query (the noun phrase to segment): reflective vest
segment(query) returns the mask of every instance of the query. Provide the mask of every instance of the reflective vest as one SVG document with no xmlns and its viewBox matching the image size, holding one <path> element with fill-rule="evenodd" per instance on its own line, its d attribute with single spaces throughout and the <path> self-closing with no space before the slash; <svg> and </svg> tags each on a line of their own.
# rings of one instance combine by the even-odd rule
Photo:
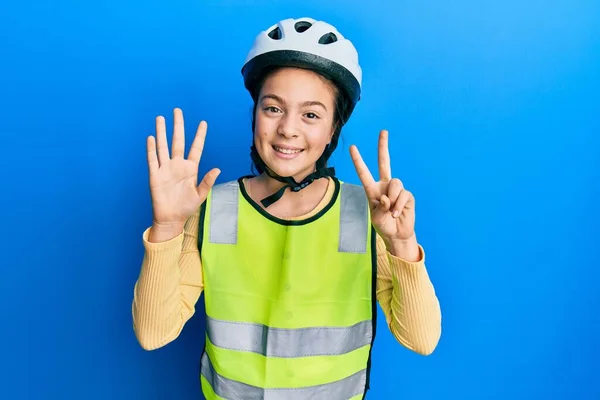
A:
<svg viewBox="0 0 600 400">
<path fill-rule="evenodd" d="M 376 268 L 375 234 L 371 224 L 366 195 L 363 187 L 340 182 L 334 178 L 335 190 L 333 198 L 323 210 L 313 217 L 300 221 L 281 220 L 268 214 L 247 195 L 241 179 L 214 186 L 201 211 L 199 243 L 201 253 L 206 313 L 206 343 L 201 359 L 200 378 L 203 393 L 207 399 L 325 400 L 362 399 L 368 389 L 372 344 L 375 336 L 376 314 L 375 288 Z"/>
</svg>

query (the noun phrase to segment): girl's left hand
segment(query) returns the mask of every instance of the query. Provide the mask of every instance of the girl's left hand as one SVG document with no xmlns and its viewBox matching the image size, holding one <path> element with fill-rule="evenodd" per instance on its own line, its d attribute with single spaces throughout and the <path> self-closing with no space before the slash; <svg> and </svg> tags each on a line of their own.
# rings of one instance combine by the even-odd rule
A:
<svg viewBox="0 0 600 400">
<path fill-rule="evenodd" d="M 405 188 L 400 180 L 392 177 L 388 143 L 388 130 L 381 130 L 379 138 L 378 154 L 379 174 L 379 181 L 375 181 L 371 173 L 362 158 L 356 146 L 351 146 L 350 151 L 354 165 L 365 190 L 369 203 L 372 224 L 387 246 L 402 245 L 414 241 L 415 229 L 415 201 L 413 195 Z"/>
</svg>

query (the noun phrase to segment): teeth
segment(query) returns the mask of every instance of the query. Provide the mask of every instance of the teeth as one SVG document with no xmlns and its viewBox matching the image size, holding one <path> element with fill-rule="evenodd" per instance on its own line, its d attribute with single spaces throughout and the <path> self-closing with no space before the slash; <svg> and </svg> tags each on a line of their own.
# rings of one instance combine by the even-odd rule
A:
<svg viewBox="0 0 600 400">
<path fill-rule="evenodd" d="M 274 147 L 276 151 L 286 154 L 295 154 L 300 152 L 303 150 L 299 150 L 283 149 L 278 147 Z"/>
</svg>

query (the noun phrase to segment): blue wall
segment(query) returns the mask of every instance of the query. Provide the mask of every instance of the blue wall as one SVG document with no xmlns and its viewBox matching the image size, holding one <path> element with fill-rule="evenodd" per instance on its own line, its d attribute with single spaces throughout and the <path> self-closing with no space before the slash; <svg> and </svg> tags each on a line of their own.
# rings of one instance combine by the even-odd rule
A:
<svg viewBox="0 0 600 400">
<path fill-rule="evenodd" d="M 130 303 L 143 252 L 140 234 L 151 222 L 144 139 L 153 132 L 155 115 L 165 114 L 170 125 L 173 107 L 183 108 L 189 133 L 202 118 L 210 125 L 201 174 L 216 166 L 223 170 L 219 183 L 249 172 L 250 99 L 244 90 L 239 70 L 256 33 L 282 18 L 308 16 L 330 21 L 357 44 L 364 72 L 364 93 L 333 162 L 341 179 L 359 183 L 348 154 L 349 144 L 357 143 L 369 165 L 376 167 L 377 133 L 389 128 L 393 171 L 417 197 L 417 233 L 427 252 L 427 266 L 443 307 L 443 336 L 434 355 L 420 357 L 397 345 L 381 323 L 375 350 L 371 399 L 600 399 L 598 375 L 600 218 L 597 207 L 600 190 L 600 4 L 596 1 L 389 1 L 385 2 L 259 1 L 8 1 L 0 12 L 0 84 L 2 215 L 2 351 L 0 399 L 199 399 L 198 364 L 203 338 L 202 306 L 176 342 L 151 353 L 138 347 L 132 329 Z"/>
</svg>

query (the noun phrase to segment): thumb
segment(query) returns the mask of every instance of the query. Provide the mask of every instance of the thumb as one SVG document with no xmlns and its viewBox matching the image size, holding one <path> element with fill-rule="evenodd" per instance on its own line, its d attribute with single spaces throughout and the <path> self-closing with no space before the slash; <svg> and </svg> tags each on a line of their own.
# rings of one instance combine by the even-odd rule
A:
<svg viewBox="0 0 600 400">
<path fill-rule="evenodd" d="M 198 186 L 197 189 L 198 194 L 202 202 L 204 202 L 209 192 L 212 188 L 217 178 L 221 172 L 219 168 L 214 168 L 206 174 Z"/>
<path fill-rule="evenodd" d="M 390 209 L 391 203 L 390 199 L 385 195 L 382 195 L 380 199 L 379 205 L 376 208 L 383 212 L 386 212 Z"/>
<path fill-rule="evenodd" d="M 371 212 L 371 216 L 373 224 L 379 224 L 385 221 L 389 209 L 391 205 L 391 201 L 386 195 L 382 195 L 378 203 L 375 208 Z"/>
</svg>

